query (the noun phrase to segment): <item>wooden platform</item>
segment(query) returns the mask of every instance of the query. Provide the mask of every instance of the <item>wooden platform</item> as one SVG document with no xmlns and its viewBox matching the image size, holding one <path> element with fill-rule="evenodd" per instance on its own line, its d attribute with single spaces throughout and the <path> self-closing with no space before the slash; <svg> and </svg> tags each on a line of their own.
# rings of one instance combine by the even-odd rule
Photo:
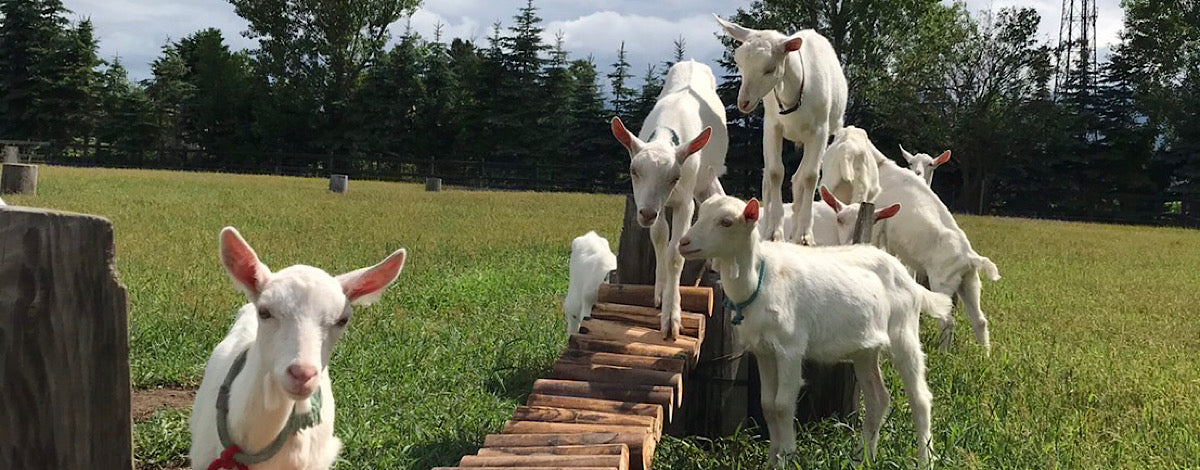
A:
<svg viewBox="0 0 1200 470">
<path fill-rule="evenodd" d="M 673 341 L 665 341 L 659 331 L 659 309 L 653 307 L 653 286 L 604 284 L 591 318 L 583 322 L 580 332 L 571 336 L 567 347 L 553 367 L 549 377 L 536 381 L 525 405 L 518 408 L 499 434 L 488 435 L 477 455 L 464 456 L 457 467 L 439 467 L 434 469 L 459 468 L 485 469 L 552 468 L 626 470 L 650 469 L 655 447 L 665 425 L 671 423 L 683 402 L 686 376 L 699 360 L 707 318 L 713 314 L 713 291 L 706 287 L 681 287 L 683 313 L 681 336 Z"/>
</svg>

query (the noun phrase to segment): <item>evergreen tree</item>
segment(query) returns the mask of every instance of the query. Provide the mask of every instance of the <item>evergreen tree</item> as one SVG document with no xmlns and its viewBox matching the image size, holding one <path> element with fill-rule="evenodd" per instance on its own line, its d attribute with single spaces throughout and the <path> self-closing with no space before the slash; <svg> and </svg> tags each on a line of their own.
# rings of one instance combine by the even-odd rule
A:
<svg viewBox="0 0 1200 470">
<path fill-rule="evenodd" d="M 147 91 L 155 107 L 155 123 L 159 131 L 158 144 L 162 150 L 183 148 L 194 141 L 187 134 L 184 121 L 186 108 L 193 98 L 195 91 L 194 85 L 188 80 L 190 72 L 178 49 L 171 44 L 167 44 L 162 49 L 163 54 L 151 64 L 153 78 L 147 82 Z M 160 158 L 166 157 L 165 152 Z"/>
<path fill-rule="evenodd" d="M 96 133 L 95 157 L 98 161 L 122 164 L 135 164 L 143 161 L 147 153 L 155 147 L 155 137 L 157 133 L 153 119 L 153 106 L 144 90 L 129 80 L 127 72 L 117 57 L 99 74 L 97 92 L 99 112 Z"/>
<path fill-rule="evenodd" d="M 557 161 L 553 162 L 571 165 L 578 161 L 577 156 L 560 150 L 568 148 L 570 144 L 571 130 L 578 125 L 573 111 L 576 105 L 574 96 L 577 85 L 571 72 L 568 54 L 563 45 L 564 37 L 560 31 L 556 36 L 555 44 L 550 55 L 550 59 L 544 72 L 544 87 L 545 105 L 538 121 L 538 127 L 545 130 L 543 137 L 543 145 L 548 151 L 546 156 Z M 558 152 L 550 151 L 558 148 Z"/>
<path fill-rule="evenodd" d="M 656 103 L 658 96 L 661 92 L 663 87 L 663 75 L 659 73 L 654 65 L 649 64 L 642 78 L 643 85 L 635 102 L 631 111 L 630 121 L 627 125 L 631 131 L 639 132 L 642 124 Z"/>
<path fill-rule="evenodd" d="M 623 40 L 618 50 L 616 61 L 611 65 L 612 71 L 606 75 L 611 84 L 612 106 L 614 113 L 627 123 L 631 123 L 635 102 L 635 91 L 628 87 L 628 81 L 633 77 L 629 71 L 630 65 L 626 58 L 625 44 Z"/>
<path fill-rule="evenodd" d="M 581 167 L 582 174 L 594 181 L 595 187 L 599 190 L 613 186 L 613 182 L 618 180 L 628 167 L 628 158 L 624 149 L 612 138 L 608 121 L 612 114 L 604 107 L 604 100 L 599 89 L 597 72 L 594 64 L 590 58 L 572 61 L 569 70 L 575 84 L 572 95 L 572 119 L 575 123 L 572 129 L 568 150 Z"/>
</svg>

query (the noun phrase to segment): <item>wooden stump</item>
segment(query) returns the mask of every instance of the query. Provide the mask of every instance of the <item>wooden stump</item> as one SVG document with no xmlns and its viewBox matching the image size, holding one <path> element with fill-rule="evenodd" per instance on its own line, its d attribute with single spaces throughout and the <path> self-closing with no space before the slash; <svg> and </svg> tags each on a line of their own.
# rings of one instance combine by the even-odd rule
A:
<svg viewBox="0 0 1200 470">
<path fill-rule="evenodd" d="M 330 178 L 329 191 L 336 193 L 345 193 L 348 189 L 348 175 L 333 174 Z"/>
<path fill-rule="evenodd" d="M 110 468 L 133 469 L 128 325 L 126 294 L 113 269 L 113 232 L 109 221 L 93 216 L 12 207 L 0 212 L 0 469 Z"/>
<path fill-rule="evenodd" d="M 626 203 L 617 259 L 617 279 L 613 283 L 651 285 L 655 284 L 655 256 L 653 244 L 650 238 L 649 229 L 640 226 L 637 221 L 637 205 L 632 195 L 626 195 Z M 690 260 L 685 262 L 681 278 L 681 285 L 693 285 L 700 276 L 704 262 L 700 260 Z M 669 211 L 665 211 L 658 217 L 665 217 L 667 221 L 671 220 Z"/>
<path fill-rule="evenodd" d="M 31 164 L 9 163 L 4 163 L 0 175 L 0 194 L 23 194 L 36 195 L 37 171 L 37 166 Z"/>
<path fill-rule="evenodd" d="M 425 191 L 430 192 L 440 192 L 442 189 L 442 179 L 434 177 L 428 177 L 425 181 Z"/>
<path fill-rule="evenodd" d="M 4 154 L 2 163 L 19 163 L 19 148 L 15 146 L 4 146 Z"/>
</svg>

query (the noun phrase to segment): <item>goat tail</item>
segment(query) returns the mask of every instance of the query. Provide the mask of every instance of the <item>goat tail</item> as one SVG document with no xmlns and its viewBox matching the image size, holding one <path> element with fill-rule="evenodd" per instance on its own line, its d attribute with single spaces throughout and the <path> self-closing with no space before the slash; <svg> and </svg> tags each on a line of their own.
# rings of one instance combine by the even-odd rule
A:
<svg viewBox="0 0 1200 470">
<path fill-rule="evenodd" d="M 995 264 L 988 258 L 983 256 L 975 255 L 973 262 L 976 270 L 982 270 L 988 279 L 992 281 L 998 281 L 1001 277 Z"/>
<path fill-rule="evenodd" d="M 953 305 L 952 300 L 949 296 L 922 288 L 920 288 L 921 302 L 921 312 L 932 318 L 939 320 L 950 320 L 952 317 L 952 309 Z"/>
</svg>

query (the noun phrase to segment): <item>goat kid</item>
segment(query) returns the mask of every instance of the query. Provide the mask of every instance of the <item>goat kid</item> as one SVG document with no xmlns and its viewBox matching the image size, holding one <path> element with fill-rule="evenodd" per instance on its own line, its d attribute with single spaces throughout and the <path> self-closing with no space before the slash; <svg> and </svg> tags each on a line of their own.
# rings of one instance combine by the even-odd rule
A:
<svg viewBox="0 0 1200 470">
<path fill-rule="evenodd" d="M 952 152 L 948 149 L 936 157 L 932 157 L 924 153 L 912 154 L 905 150 L 901 144 L 900 149 L 901 153 L 908 163 L 908 168 L 918 176 L 924 180 L 927 186 L 931 186 L 935 170 L 941 165 L 949 161 Z M 833 193 L 841 199 L 843 195 Z"/>
<path fill-rule="evenodd" d="M 577 333 L 583 320 L 589 318 L 593 307 L 597 300 L 599 286 L 604 282 L 610 272 L 617 267 L 616 255 L 611 251 L 608 241 L 592 231 L 573 240 L 569 264 L 569 285 L 564 304 L 568 335 Z"/>
</svg>

